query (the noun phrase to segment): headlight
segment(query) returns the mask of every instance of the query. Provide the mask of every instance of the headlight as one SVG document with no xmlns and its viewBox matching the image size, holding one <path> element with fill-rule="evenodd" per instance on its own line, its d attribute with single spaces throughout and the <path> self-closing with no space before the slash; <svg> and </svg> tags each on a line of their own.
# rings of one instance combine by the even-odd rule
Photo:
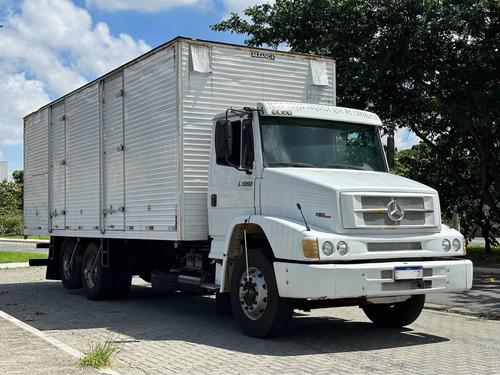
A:
<svg viewBox="0 0 500 375">
<path fill-rule="evenodd" d="M 445 239 L 442 242 L 442 247 L 443 251 L 447 252 L 451 249 L 451 245 L 449 240 Z"/>
<path fill-rule="evenodd" d="M 461 246 L 461 244 L 459 240 L 458 239 L 454 239 L 452 243 L 453 250 L 456 252 L 460 250 Z"/>
<path fill-rule="evenodd" d="M 348 248 L 347 243 L 343 241 L 339 241 L 337 244 L 337 250 L 340 255 L 343 256 L 348 253 Z"/>
<path fill-rule="evenodd" d="M 328 241 L 325 241 L 322 245 L 322 251 L 324 255 L 329 256 L 334 252 L 334 248 L 332 243 Z"/>
</svg>

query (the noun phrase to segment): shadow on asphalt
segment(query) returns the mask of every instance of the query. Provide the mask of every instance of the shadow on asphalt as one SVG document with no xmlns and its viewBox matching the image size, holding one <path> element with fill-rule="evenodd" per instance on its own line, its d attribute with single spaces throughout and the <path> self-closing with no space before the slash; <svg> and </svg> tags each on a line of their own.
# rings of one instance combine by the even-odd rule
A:
<svg viewBox="0 0 500 375">
<path fill-rule="evenodd" d="M 230 350 L 259 355 L 300 356 L 312 354 L 378 350 L 388 348 L 407 347 L 449 341 L 447 338 L 425 334 L 407 328 L 399 329 L 384 329 L 367 322 L 345 320 L 331 317 L 315 317 L 302 313 L 297 313 L 286 331 L 280 337 L 264 340 L 250 338 L 243 334 L 231 316 L 220 316 L 215 314 L 215 300 L 211 298 L 178 293 L 168 298 L 155 296 L 150 288 L 141 286 L 133 286 L 128 298 L 123 300 L 97 301 L 88 301 L 81 290 L 72 291 L 63 289 L 60 282 L 45 282 L 0 285 L 0 309 L 40 330 L 73 330 L 99 328 L 104 328 L 129 337 L 131 341 L 160 340 L 180 340 Z"/>
<path fill-rule="evenodd" d="M 470 306 L 476 306 L 471 313 L 492 319 L 500 319 L 500 300 L 499 296 L 500 286 L 500 275 L 491 275 L 489 274 L 479 273 L 474 275 L 472 290 L 464 293 L 453 293 L 451 300 L 455 306 L 461 306 L 465 305 Z"/>
</svg>

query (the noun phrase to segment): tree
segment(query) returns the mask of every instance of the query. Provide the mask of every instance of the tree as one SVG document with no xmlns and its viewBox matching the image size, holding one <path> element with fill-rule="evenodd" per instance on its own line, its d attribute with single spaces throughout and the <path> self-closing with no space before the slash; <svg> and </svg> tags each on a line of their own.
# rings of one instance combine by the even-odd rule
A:
<svg viewBox="0 0 500 375">
<path fill-rule="evenodd" d="M 18 184 L 23 184 L 24 182 L 24 171 L 22 170 L 15 170 L 12 172 L 12 176 L 13 178 L 15 183 Z"/>
<path fill-rule="evenodd" d="M 331 56 L 336 59 L 339 76 L 337 92 L 339 105 L 376 111 L 388 126 L 410 127 L 421 139 L 444 168 L 451 184 L 459 184 L 462 192 L 460 199 L 471 200 L 478 207 L 477 212 L 489 212 L 490 222 L 500 223 L 500 135 L 498 130 L 500 94 L 500 3 L 496 0 L 406 0 L 394 2 L 383 0 L 276 0 L 274 5 L 265 4 L 247 8 L 244 12 L 249 21 L 233 13 L 229 19 L 211 27 L 215 30 L 248 34 L 247 44 L 254 46 L 268 45 L 275 48 L 284 43 L 293 51 Z"/>
<path fill-rule="evenodd" d="M 21 203 L 21 211 L 23 207 L 24 197 L 24 171 L 22 170 L 15 170 L 12 172 L 12 176 L 16 185 L 16 189 L 18 190 Z"/>
<path fill-rule="evenodd" d="M 1 231 L 0 234 L 3 234 L 4 230 L 4 224 L 6 221 L 15 222 L 19 222 L 22 214 L 22 193 L 20 189 L 16 183 L 12 182 L 8 182 L 5 180 L 0 183 L 0 227 Z"/>
<path fill-rule="evenodd" d="M 453 213 L 457 212 L 459 216 L 461 231 L 468 240 L 474 237 L 479 227 L 485 240 L 485 249 L 486 253 L 491 253 L 491 244 L 496 244 L 495 235 L 499 235 L 499 230 L 495 226 L 488 214 L 478 201 L 468 195 L 461 185 L 457 184 L 447 171 L 442 162 L 427 144 L 422 143 L 414 146 L 410 149 L 397 152 L 396 156 L 395 173 L 421 182 L 436 189 L 439 193 L 442 213 L 445 219 L 451 222 L 453 217 Z M 478 171 L 462 169 L 462 174 L 466 174 L 469 179 L 474 179 L 473 175 Z M 465 167 L 469 166 L 473 163 L 464 163 Z"/>
</svg>

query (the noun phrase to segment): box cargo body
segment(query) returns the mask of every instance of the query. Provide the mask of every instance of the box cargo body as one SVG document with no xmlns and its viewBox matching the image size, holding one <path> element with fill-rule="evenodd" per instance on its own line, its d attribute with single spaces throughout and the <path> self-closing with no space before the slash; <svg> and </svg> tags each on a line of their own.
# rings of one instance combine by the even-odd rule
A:
<svg viewBox="0 0 500 375">
<path fill-rule="evenodd" d="M 335 105 L 335 61 L 330 59 L 181 38 L 176 38 L 106 75 L 28 115 L 24 118 L 25 156 L 25 178 L 24 233 L 28 235 L 45 235 L 71 237 L 176 240 L 206 240 L 208 236 L 207 193 L 212 119 L 214 115 L 232 107 L 254 106 L 257 102 L 270 100 Z"/>
</svg>

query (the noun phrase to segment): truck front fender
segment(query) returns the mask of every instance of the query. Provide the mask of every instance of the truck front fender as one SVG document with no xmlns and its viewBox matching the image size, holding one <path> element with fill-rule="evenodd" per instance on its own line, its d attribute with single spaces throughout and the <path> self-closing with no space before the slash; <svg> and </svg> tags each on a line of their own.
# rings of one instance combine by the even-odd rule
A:
<svg viewBox="0 0 500 375">
<path fill-rule="evenodd" d="M 245 229 L 248 237 L 247 248 L 253 248 L 255 243 L 261 244 L 265 243 L 270 249 L 276 259 L 281 259 L 301 261 L 308 261 L 312 260 L 305 257 L 302 250 L 302 240 L 308 238 L 315 238 L 313 232 L 307 230 L 302 222 L 285 218 L 255 215 L 235 218 L 230 227 L 231 228 L 225 239 L 214 239 L 212 246 L 211 257 L 216 258 L 222 258 L 222 263 L 217 272 L 216 280 L 220 287 L 220 292 L 229 292 L 232 271 L 236 261 L 245 251 L 244 233 Z M 254 237 L 258 237 L 260 241 L 252 242 Z"/>
</svg>

